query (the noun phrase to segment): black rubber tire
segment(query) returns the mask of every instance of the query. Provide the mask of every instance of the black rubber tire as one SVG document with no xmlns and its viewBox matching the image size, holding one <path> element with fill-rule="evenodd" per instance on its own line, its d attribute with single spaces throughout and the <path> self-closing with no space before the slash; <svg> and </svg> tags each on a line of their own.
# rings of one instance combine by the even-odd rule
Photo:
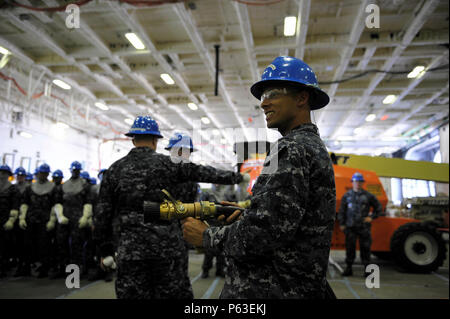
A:
<svg viewBox="0 0 450 319">
<path fill-rule="evenodd" d="M 394 233 L 391 239 L 391 253 L 396 264 L 404 270 L 409 272 L 420 273 L 428 273 L 437 269 L 443 264 L 446 258 L 447 250 L 445 243 L 440 234 L 433 225 L 425 223 L 409 223 L 399 227 Z M 430 249 L 425 248 L 427 242 L 433 246 L 435 250 L 435 256 L 431 256 L 430 261 L 419 264 L 410 257 L 412 256 L 420 258 L 423 253 L 430 253 Z M 405 247 L 412 244 L 412 239 L 407 244 L 406 242 L 411 235 L 415 235 L 416 239 L 413 245 L 417 245 L 420 252 L 415 251 L 413 247 Z"/>
<path fill-rule="evenodd" d="M 391 260 L 392 258 L 392 254 L 389 250 L 389 252 L 383 251 L 372 251 L 371 253 L 378 258 L 382 260 Z"/>
</svg>

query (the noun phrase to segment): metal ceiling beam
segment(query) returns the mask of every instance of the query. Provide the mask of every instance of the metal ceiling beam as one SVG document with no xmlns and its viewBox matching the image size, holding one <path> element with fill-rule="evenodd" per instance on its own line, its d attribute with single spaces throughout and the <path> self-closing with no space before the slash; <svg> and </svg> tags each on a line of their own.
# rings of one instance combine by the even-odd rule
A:
<svg viewBox="0 0 450 319">
<path fill-rule="evenodd" d="M 364 21 L 366 17 L 365 9 L 369 3 L 369 0 L 362 0 L 357 10 L 355 18 L 348 38 L 346 42 L 346 46 L 340 53 L 340 61 L 337 65 L 337 68 L 333 76 L 332 81 L 340 80 L 343 76 L 347 68 L 354 51 L 364 30 L 365 26 Z M 333 83 L 327 91 L 331 101 L 332 101 L 338 87 L 339 83 Z M 324 116 L 326 112 L 326 108 L 319 110 L 320 113 L 318 123 L 321 123 Z"/>
<path fill-rule="evenodd" d="M 428 97 L 424 102 L 419 103 L 412 107 L 410 111 L 402 117 L 396 121 L 396 123 L 391 127 L 380 135 L 379 137 L 384 136 L 388 136 L 394 131 L 397 126 L 404 123 L 410 118 L 422 110 L 428 105 L 432 103 L 435 99 L 439 97 L 446 92 L 448 92 L 449 88 L 449 83 L 447 80 L 447 84 L 437 92 Z"/>
<path fill-rule="evenodd" d="M 232 2 L 237 15 L 239 23 L 241 34 L 243 41 L 247 57 L 249 64 L 250 71 L 253 82 L 256 82 L 259 78 L 259 73 L 256 61 L 256 56 L 254 52 L 254 47 L 253 36 L 251 28 L 250 20 L 247 8 L 247 5 L 242 4 L 237 2 Z"/>
<path fill-rule="evenodd" d="M 179 4 L 174 4 L 172 7 L 180 19 L 180 21 L 183 25 L 188 35 L 206 67 L 212 79 L 215 79 L 215 65 L 214 60 L 200 34 L 191 15 L 184 6 L 184 2 Z M 248 134 L 245 129 L 246 128 L 237 108 L 234 104 L 231 97 L 228 92 L 228 90 L 222 75 L 219 74 L 219 86 L 225 102 L 231 109 L 246 137 L 249 140 Z M 231 138 L 224 133 L 223 134 L 232 144 Z"/>
<path fill-rule="evenodd" d="M 310 13 L 310 9 L 311 1 L 309 0 L 298 0 L 298 5 L 297 26 L 295 42 L 295 57 L 303 60 L 305 50 L 305 46 L 308 27 L 308 21 Z"/>
<path fill-rule="evenodd" d="M 391 57 L 383 65 L 382 70 L 389 71 L 396 62 L 401 54 L 411 43 L 414 38 L 433 12 L 439 3 L 439 0 L 430 0 L 428 1 L 422 1 L 415 9 L 410 21 L 406 25 L 404 29 L 401 33 L 402 37 L 401 44 L 395 48 Z M 341 118 L 345 119 L 339 123 L 342 123 L 336 127 L 331 134 L 331 138 L 335 138 L 341 128 L 345 126 L 349 118 L 352 118 L 353 113 L 358 111 L 364 106 L 365 106 L 371 94 L 377 86 L 383 79 L 387 73 L 377 73 L 372 79 L 368 87 L 361 98 L 349 108 L 349 111 Z"/>
</svg>

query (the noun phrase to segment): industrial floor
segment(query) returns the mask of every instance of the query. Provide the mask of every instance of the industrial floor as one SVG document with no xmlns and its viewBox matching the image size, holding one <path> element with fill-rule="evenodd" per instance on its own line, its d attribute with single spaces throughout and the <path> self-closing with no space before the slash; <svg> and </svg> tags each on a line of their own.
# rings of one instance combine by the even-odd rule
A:
<svg viewBox="0 0 450 319">
<path fill-rule="evenodd" d="M 399 272 L 391 262 L 373 258 L 372 262 L 380 267 L 380 287 L 370 289 L 366 287 L 363 276 L 363 265 L 356 263 L 354 267 L 354 275 L 350 277 L 342 277 L 339 268 L 344 266 L 345 255 L 344 251 L 331 251 L 331 257 L 340 267 L 329 265 L 328 280 L 336 295 L 340 299 L 449 299 L 449 279 L 448 256 L 444 265 L 435 272 L 428 274 L 413 274 Z M 81 287 L 72 289 L 65 288 L 65 279 L 52 280 L 48 279 L 39 279 L 31 277 L 8 277 L 0 279 L 0 299 L 115 299 L 114 282 L 106 282 L 102 280 L 90 282 L 86 280 L 81 280 Z M 205 279 L 200 278 L 203 256 L 191 250 L 190 255 L 189 273 L 196 299 L 218 299 L 225 280 L 219 277 L 215 277 L 215 268 L 210 270 L 210 277 Z"/>
</svg>

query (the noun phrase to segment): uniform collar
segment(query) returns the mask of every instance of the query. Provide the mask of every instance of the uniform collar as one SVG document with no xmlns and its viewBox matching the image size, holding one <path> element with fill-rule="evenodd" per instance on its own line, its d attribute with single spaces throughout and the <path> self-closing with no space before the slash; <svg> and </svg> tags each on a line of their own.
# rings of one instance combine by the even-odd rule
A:
<svg viewBox="0 0 450 319">
<path fill-rule="evenodd" d="M 296 134 L 302 132 L 309 132 L 319 135 L 318 129 L 316 125 L 312 123 L 305 123 L 293 128 L 286 136 L 288 136 L 292 134 Z"/>
<path fill-rule="evenodd" d="M 145 147 L 139 146 L 141 147 L 134 147 L 129 153 L 129 154 L 140 153 L 151 153 L 155 152 L 154 150 L 149 147 Z"/>
</svg>

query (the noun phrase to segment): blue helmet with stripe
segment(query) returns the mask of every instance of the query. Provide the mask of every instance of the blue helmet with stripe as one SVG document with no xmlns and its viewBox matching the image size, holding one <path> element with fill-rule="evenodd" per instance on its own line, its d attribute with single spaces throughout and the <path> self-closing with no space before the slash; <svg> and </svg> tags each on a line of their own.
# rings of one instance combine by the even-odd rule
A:
<svg viewBox="0 0 450 319">
<path fill-rule="evenodd" d="M 18 175 L 26 176 L 27 172 L 26 171 L 23 167 L 18 167 L 14 172 L 15 175 L 20 176 Z"/>
<path fill-rule="evenodd" d="M 71 163 L 70 168 L 71 173 L 74 170 L 81 170 L 82 168 L 82 164 L 80 162 L 76 161 L 75 161 Z"/>
<path fill-rule="evenodd" d="M 179 133 L 175 133 L 169 140 L 168 146 L 164 149 L 169 150 L 173 148 L 173 147 L 189 149 L 192 152 L 196 151 L 193 146 L 193 143 L 191 138 L 187 134 Z"/>
<path fill-rule="evenodd" d="M 40 165 L 37 170 L 38 173 L 50 173 L 50 167 L 49 165 L 44 163 L 45 164 Z"/>
<path fill-rule="evenodd" d="M 319 109 L 327 105 L 330 99 L 326 93 L 320 89 L 316 76 L 312 69 L 307 64 L 301 60 L 293 57 L 285 56 L 279 56 L 273 60 L 271 64 L 264 70 L 261 80 L 252 85 L 250 92 L 260 101 L 261 96 L 266 89 L 283 85 L 287 85 L 293 87 L 302 87 L 309 88 L 312 93 L 310 97 L 310 109 L 313 110 Z"/>
<path fill-rule="evenodd" d="M 58 169 L 54 171 L 52 175 L 52 177 L 57 177 L 64 178 L 63 172 L 60 170 Z"/>
<path fill-rule="evenodd" d="M 351 181 L 354 182 L 352 181 L 357 181 L 364 182 L 364 178 L 362 174 L 358 172 L 357 172 L 353 174 Z"/>
<path fill-rule="evenodd" d="M 159 131 L 159 127 L 156 121 L 150 116 L 137 116 L 131 127 L 129 132 L 124 135 L 131 137 L 132 137 L 136 135 L 153 135 L 159 137 L 157 138 L 161 138 L 163 137 Z"/>
</svg>

